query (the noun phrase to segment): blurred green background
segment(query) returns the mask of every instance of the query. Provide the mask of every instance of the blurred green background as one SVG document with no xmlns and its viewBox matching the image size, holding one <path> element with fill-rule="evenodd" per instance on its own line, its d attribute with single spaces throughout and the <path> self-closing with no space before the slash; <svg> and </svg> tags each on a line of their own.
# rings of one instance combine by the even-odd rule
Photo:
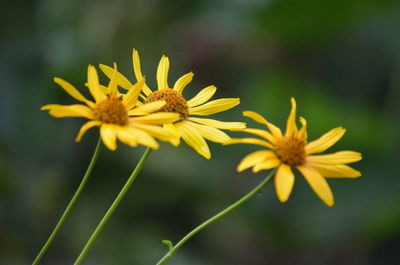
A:
<svg viewBox="0 0 400 265">
<path fill-rule="evenodd" d="M 349 0 L 269 1 L 253 0 L 173 1 L 159 0 L 133 1 L 22 0 L 1 2 L 0 135 L 0 265 L 30 264 L 49 234 L 83 176 L 97 140 L 98 131 L 93 129 L 77 144 L 74 139 L 83 119 L 56 119 L 39 110 L 40 106 L 50 103 L 71 104 L 76 102 L 51 81 L 54 76 L 64 78 L 84 91 L 87 65 L 117 62 L 120 70 L 133 80 L 131 57 L 132 48 L 139 49 L 143 70 L 151 86 L 155 84 L 155 72 L 160 56 L 165 53 L 171 60 L 170 83 L 188 71 L 194 71 L 195 79 L 183 92 L 188 98 L 212 83 L 219 88 L 215 97 L 241 97 L 241 106 L 213 117 L 229 121 L 247 121 L 250 127 L 259 126 L 241 116 L 243 110 L 255 110 L 280 126 L 284 125 L 290 109 L 289 97 L 297 98 L 299 114 L 309 119 L 309 139 L 314 139 L 334 127 L 342 125 L 348 129 L 346 135 L 331 151 L 347 149 L 363 152 L 364 159 L 353 166 L 364 173 L 360 179 L 329 179 L 336 203 L 333 208 L 326 207 L 316 196 L 301 176 L 297 177 L 293 193 L 287 203 L 279 204 L 272 185 L 238 210 L 202 232 L 187 243 L 167 264 L 183 265 L 352 264 L 400 264 L 400 176 L 399 172 L 400 92 L 400 1 Z M 258 183 L 267 173 L 236 173 L 235 168 L 242 157 L 258 147 L 249 145 L 221 146 L 210 142 L 213 156 L 208 162 L 185 145 L 175 148 L 163 143 L 160 149 L 152 154 L 134 185 L 93 247 L 84 264 L 154 264 L 168 250 L 160 241 L 166 239 L 175 242 L 197 225 L 240 197 Z M 71 264 L 136 164 L 145 148 L 129 148 L 120 144 L 116 152 L 104 150 L 83 194 L 59 235 L 43 259 L 42 264 Z"/>
</svg>

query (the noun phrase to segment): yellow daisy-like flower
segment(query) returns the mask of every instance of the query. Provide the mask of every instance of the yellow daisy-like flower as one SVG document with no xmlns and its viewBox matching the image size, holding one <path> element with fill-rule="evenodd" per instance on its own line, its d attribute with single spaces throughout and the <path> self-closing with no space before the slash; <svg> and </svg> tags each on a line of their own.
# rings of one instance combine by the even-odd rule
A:
<svg viewBox="0 0 400 265">
<path fill-rule="evenodd" d="M 268 150 L 261 150 L 251 153 L 242 159 L 237 168 L 239 172 L 251 167 L 254 173 L 263 170 L 278 168 L 274 178 L 277 195 L 281 202 L 287 201 L 292 190 L 295 178 L 291 168 L 293 167 L 299 170 L 316 194 L 320 197 L 323 202 L 329 206 L 334 205 L 334 199 L 330 188 L 325 178 L 355 178 L 361 176 L 360 172 L 346 165 L 361 160 L 362 157 L 360 153 L 352 151 L 340 151 L 332 154 L 314 155 L 323 152 L 336 143 L 345 134 L 345 129 L 341 127 L 334 128 L 316 140 L 311 142 L 307 142 L 307 124 L 304 118 L 300 117 L 302 128 L 298 129 L 295 121 L 296 117 L 296 102 L 294 98 L 291 98 L 292 109 L 288 118 L 284 136 L 280 129 L 269 122 L 259 114 L 251 111 L 244 111 L 243 115 L 252 119 L 257 122 L 267 126 L 269 132 L 264 130 L 251 128 L 241 129 L 239 131 L 250 133 L 263 138 L 262 140 L 257 138 L 245 138 L 229 140 L 223 144 L 232 144 L 241 143 L 258 145 L 270 149 Z"/>
<path fill-rule="evenodd" d="M 164 124 L 164 128 L 168 130 L 177 137 L 169 141 L 176 146 L 180 143 L 181 136 L 185 142 L 200 154 L 208 159 L 212 156 L 205 139 L 215 142 L 220 143 L 227 141 L 231 138 L 219 129 L 234 129 L 245 128 L 245 123 L 239 122 L 226 122 L 210 119 L 195 117 L 192 115 L 206 116 L 227 110 L 232 108 L 240 103 L 239 98 L 226 98 L 209 101 L 216 91 L 216 87 L 212 85 L 205 88 L 199 92 L 196 96 L 189 100 L 185 99 L 182 94 L 183 90 L 191 81 L 194 75 L 192 72 L 186 74 L 177 80 L 172 88 L 169 87 L 167 79 L 170 65 L 168 57 L 162 56 L 158 66 L 157 77 L 158 91 L 153 91 L 145 84 L 143 88 L 144 95 L 141 95 L 145 103 L 154 102 L 158 100 L 165 100 L 166 104 L 157 112 L 172 112 L 180 114 L 180 120 L 173 123 Z M 133 53 L 133 66 L 136 79 L 140 81 L 143 77 L 141 70 L 140 61 L 138 52 L 134 48 Z M 119 73 L 116 74 L 118 84 L 123 88 L 128 89 L 132 86 L 129 80 Z M 111 79 L 113 68 L 105 65 L 100 65 L 101 70 Z"/>
<path fill-rule="evenodd" d="M 103 142 L 111 151 L 117 149 L 116 139 L 130 146 L 144 145 L 156 150 L 159 146 L 154 137 L 164 141 L 168 141 L 174 136 L 159 125 L 176 121 L 180 117 L 175 113 L 151 113 L 161 108 L 165 105 L 166 101 L 158 101 L 137 106 L 138 97 L 143 87 L 145 82 L 143 78 L 135 84 L 130 86 L 129 92 L 125 94 L 119 93 L 115 76 L 117 72 L 115 64 L 108 87 L 99 84 L 98 75 L 95 67 L 89 65 L 88 70 L 88 88 L 95 101 L 89 100 L 80 93 L 73 85 L 62 79 L 58 78 L 54 78 L 55 83 L 59 84 L 68 94 L 77 100 L 86 104 L 63 105 L 51 104 L 43 106 L 40 110 L 48 110 L 50 115 L 58 118 L 67 117 L 82 117 L 90 120 L 81 127 L 76 139 L 77 143 L 89 128 L 100 126 L 100 135 Z"/>
</svg>

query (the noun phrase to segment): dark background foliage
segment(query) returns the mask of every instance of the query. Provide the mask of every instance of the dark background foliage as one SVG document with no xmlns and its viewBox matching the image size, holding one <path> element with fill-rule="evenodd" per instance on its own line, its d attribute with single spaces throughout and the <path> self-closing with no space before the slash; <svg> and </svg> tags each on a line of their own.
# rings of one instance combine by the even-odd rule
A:
<svg viewBox="0 0 400 265">
<path fill-rule="evenodd" d="M 399 264 L 400 234 L 400 176 L 398 168 L 400 97 L 400 1 L 349 0 L 269 1 L 254 0 L 172 1 L 161 0 L 133 1 L 21 0 L 1 2 L 0 121 L 0 264 L 29 264 L 47 237 L 80 181 L 95 145 L 98 134 L 97 130 L 90 131 L 78 145 L 73 139 L 83 121 L 79 119 L 55 119 L 40 111 L 40 106 L 50 103 L 73 104 L 73 100 L 51 80 L 55 75 L 66 79 L 84 91 L 87 64 L 118 62 L 120 70 L 133 79 L 131 61 L 132 47 L 140 51 L 144 71 L 150 84 L 154 85 L 155 72 L 160 56 L 165 53 L 171 60 L 170 82 L 189 71 L 195 71 L 195 80 L 185 91 L 185 96 L 190 97 L 207 85 L 214 84 L 219 88 L 215 97 L 241 97 L 241 106 L 215 117 L 232 121 L 246 120 L 240 115 L 243 110 L 255 110 L 280 126 L 284 125 L 290 108 L 289 97 L 297 98 L 299 114 L 308 119 L 310 140 L 341 124 L 348 129 L 346 135 L 332 150 L 350 149 L 362 152 L 365 158 L 354 166 L 364 174 L 360 179 L 329 179 L 336 201 L 335 207 L 330 208 L 323 205 L 299 175 L 288 203 L 279 204 L 272 185 L 238 210 L 207 229 L 187 243 L 168 263 L 179 265 L 349 264 L 356 265 L 380 265 Z M 207 161 L 185 145 L 175 148 L 165 143 L 150 157 L 136 182 L 93 247 L 85 264 L 154 264 L 167 250 L 160 240 L 167 239 L 175 242 L 198 224 L 237 199 L 259 182 L 265 174 L 235 173 L 235 167 L 242 157 L 257 147 L 253 146 L 222 146 L 211 143 L 213 158 Z M 71 264 L 86 240 L 136 164 L 144 149 L 140 147 L 133 149 L 120 144 L 117 152 L 104 151 L 85 190 L 71 216 L 41 264 Z M 247 120 L 250 127 L 259 126 Z"/>
</svg>

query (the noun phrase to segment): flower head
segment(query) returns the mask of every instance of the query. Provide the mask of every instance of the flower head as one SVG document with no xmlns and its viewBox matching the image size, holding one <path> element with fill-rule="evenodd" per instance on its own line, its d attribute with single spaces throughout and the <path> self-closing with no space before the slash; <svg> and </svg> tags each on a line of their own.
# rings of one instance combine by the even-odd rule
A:
<svg viewBox="0 0 400 265">
<path fill-rule="evenodd" d="M 323 135 L 315 141 L 307 142 L 307 122 L 303 117 L 299 117 L 302 127 L 298 129 L 295 121 L 296 117 L 296 100 L 291 98 L 292 108 L 287 121 L 286 130 L 284 135 L 279 128 L 269 122 L 259 114 L 251 111 L 245 111 L 243 115 L 253 119 L 253 120 L 266 126 L 269 131 L 251 128 L 241 129 L 240 130 L 260 137 L 264 139 L 252 138 L 230 139 L 223 144 L 247 143 L 258 145 L 268 149 L 269 150 L 261 150 L 251 153 L 242 159 L 237 168 L 239 172 L 252 167 L 254 173 L 263 170 L 278 168 L 274 178 L 277 195 L 280 201 L 284 202 L 288 199 L 293 187 L 295 178 L 291 168 L 297 168 L 304 177 L 314 191 L 321 199 L 325 203 L 329 206 L 334 205 L 334 199 L 330 188 L 325 178 L 355 178 L 361 176 L 360 172 L 345 164 L 356 162 L 362 159 L 361 154 L 353 151 L 340 151 L 332 154 L 314 155 L 326 150 L 337 142 L 345 134 L 345 129 L 341 127 L 335 128 Z"/>
<path fill-rule="evenodd" d="M 137 105 L 139 95 L 145 83 L 143 78 L 133 85 L 131 85 L 129 92 L 125 94 L 121 94 L 118 90 L 116 76 L 117 72 L 115 64 L 108 87 L 99 84 L 97 72 L 95 68 L 89 65 L 88 70 L 88 81 L 87 85 L 90 93 L 94 97 L 94 102 L 83 96 L 73 85 L 62 79 L 54 77 L 54 81 L 58 84 L 71 96 L 84 104 L 65 105 L 51 104 L 43 106 L 40 110 L 48 110 L 50 115 L 58 118 L 67 117 L 81 117 L 89 119 L 81 128 L 75 140 L 80 141 L 82 137 L 88 129 L 96 126 L 100 126 L 100 135 L 104 144 L 111 150 L 117 149 L 116 139 L 130 146 L 144 145 L 155 149 L 159 146 L 154 137 L 168 142 L 173 135 L 158 125 L 174 121 L 180 118 L 176 113 L 151 113 L 161 108 L 165 105 L 165 101 L 156 101 L 146 104 Z"/>
<path fill-rule="evenodd" d="M 173 112 L 180 115 L 180 120 L 171 123 L 167 123 L 163 126 L 177 137 L 169 141 L 174 145 L 179 145 L 181 138 L 190 146 L 207 159 L 211 157 L 210 151 L 205 139 L 215 142 L 221 143 L 230 139 L 230 137 L 220 129 L 234 129 L 245 128 L 245 123 L 239 122 L 227 122 L 197 117 L 193 115 L 205 116 L 224 111 L 232 108 L 240 103 L 239 98 L 226 98 L 209 101 L 216 91 L 216 87 L 212 85 L 205 88 L 190 100 L 186 100 L 182 94 L 183 90 L 191 81 L 194 75 L 191 71 L 178 79 L 171 89 L 168 83 L 168 74 L 170 65 L 168 57 L 162 56 L 159 63 L 156 77 L 158 86 L 158 90 L 153 91 L 144 83 L 142 99 L 146 103 L 150 103 L 159 100 L 165 100 L 166 104 L 155 112 Z M 134 48 L 133 53 L 133 66 L 136 79 L 140 81 L 143 77 L 140 64 L 140 60 L 138 52 Z M 132 86 L 129 80 L 118 72 L 116 76 L 119 84 L 123 88 L 128 89 Z M 113 68 L 105 65 L 100 65 L 101 70 L 111 79 Z"/>
</svg>

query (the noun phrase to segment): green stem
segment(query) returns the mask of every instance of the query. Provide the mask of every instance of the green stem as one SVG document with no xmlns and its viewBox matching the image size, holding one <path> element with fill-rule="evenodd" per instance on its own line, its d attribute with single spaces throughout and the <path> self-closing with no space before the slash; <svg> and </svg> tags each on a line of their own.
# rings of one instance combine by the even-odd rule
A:
<svg viewBox="0 0 400 265">
<path fill-rule="evenodd" d="M 102 230 L 125 195 L 133 183 L 139 173 L 152 150 L 149 148 L 147 148 L 131 175 L 114 201 L 100 222 L 95 230 L 90 237 L 85 246 L 73 265 L 77 265 L 81 264 L 96 239 Z"/>
<path fill-rule="evenodd" d="M 51 234 L 42 248 L 36 257 L 32 265 L 37 265 L 40 261 L 43 256 L 44 255 L 58 233 L 63 224 L 69 215 L 73 207 L 80 195 L 85 186 L 85 185 L 88 180 L 90 176 L 94 166 L 99 156 L 100 152 L 102 148 L 102 143 L 100 137 L 90 162 L 85 174 L 78 188 L 75 192 L 72 198 L 58 222 Z"/>
<path fill-rule="evenodd" d="M 275 171 L 272 171 L 261 183 L 248 193 L 236 202 L 217 214 L 212 217 L 194 229 L 184 237 L 183 237 L 174 247 L 170 241 L 165 240 L 162 242 L 169 247 L 169 252 L 156 264 L 159 265 L 164 264 L 164 262 L 168 260 L 183 244 L 196 234 L 211 224 L 237 208 L 254 196 L 256 194 L 269 182 Z"/>
</svg>

